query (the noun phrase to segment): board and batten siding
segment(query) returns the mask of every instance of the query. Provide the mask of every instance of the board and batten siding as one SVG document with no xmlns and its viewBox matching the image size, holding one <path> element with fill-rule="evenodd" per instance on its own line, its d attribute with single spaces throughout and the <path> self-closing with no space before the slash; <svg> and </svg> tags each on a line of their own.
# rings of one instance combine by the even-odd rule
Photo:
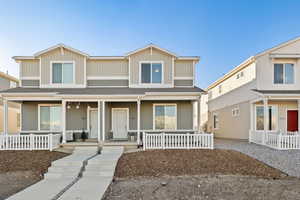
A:
<svg viewBox="0 0 300 200">
<path fill-rule="evenodd" d="M 84 74 L 85 74 L 84 70 L 84 66 L 85 58 L 84 56 L 74 52 L 64 49 L 63 54 L 63 56 L 60 49 L 58 48 L 46 53 L 41 56 L 41 85 L 47 85 L 51 84 L 50 81 L 51 69 L 50 65 L 51 61 L 74 61 L 75 63 L 75 84 L 78 85 L 84 85 L 84 79 L 85 81 Z"/>
<path fill-rule="evenodd" d="M 123 76 L 128 76 L 128 61 L 126 60 L 87 60 L 87 76 L 93 76 L 110 77 L 114 76 L 118 77 Z"/>
<path fill-rule="evenodd" d="M 175 73 L 175 77 L 193 77 L 194 68 L 194 64 L 193 61 L 188 61 L 190 60 L 186 61 L 176 60 L 175 62 L 174 69 Z"/>
<path fill-rule="evenodd" d="M 130 74 L 131 80 L 130 84 L 133 85 L 139 85 L 140 65 L 140 61 L 163 61 L 163 71 L 164 75 L 163 80 L 164 78 L 164 83 L 162 84 L 171 85 L 172 83 L 172 60 L 173 56 L 172 56 L 154 48 L 152 48 L 152 55 L 151 53 L 151 49 L 149 48 L 142 51 L 140 51 L 134 54 L 130 55 Z"/>
<path fill-rule="evenodd" d="M 19 71 L 21 72 L 20 75 L 22 77 L 39 77 L 40 75 L 40 73 L 39 60 L 37 59 L 33 60 L 22 60 L 22 61 L 21 65 L 20 65 L 22 69 Z"/>
</svg>

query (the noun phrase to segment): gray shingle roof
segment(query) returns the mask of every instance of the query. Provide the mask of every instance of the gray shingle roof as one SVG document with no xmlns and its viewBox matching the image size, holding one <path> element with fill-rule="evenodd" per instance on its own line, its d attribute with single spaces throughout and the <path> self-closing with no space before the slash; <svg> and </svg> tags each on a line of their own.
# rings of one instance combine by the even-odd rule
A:
<svg viewBox="0 0 300 200">
<path fill-rule="evenodd" d="M 143 95 L 148 92 L 171 92 L 169 93 L 175 92 L 184 93 L 193 92 L 197 92 L 201 93 L 205 92 L 205 91 L 197 87 L 189 88 L 126 88 L 122 87 L 106 88 L 23 88 L 17 87 L 19 88 L 14 88 L 6 90 L 0 91 L 0 93 L 54 93 L 64 95 L 118 95 Z"/>
</svg>

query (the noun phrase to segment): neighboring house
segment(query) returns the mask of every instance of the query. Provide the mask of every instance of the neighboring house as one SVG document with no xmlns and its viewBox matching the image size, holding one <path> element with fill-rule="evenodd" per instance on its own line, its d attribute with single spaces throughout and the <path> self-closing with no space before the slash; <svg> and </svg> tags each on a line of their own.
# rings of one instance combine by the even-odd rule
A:
<svg viewBox="0 0 300 200">
<path fill-rule="evenodd" d="M 18 103 L 16 103 L 10 102 L 7 107 L 7 117 L 9 118 L 9 122 L 5 128 L 3 122 L 4 111 L 3 102 L 1 98 L 0 103 L 0 132 L 2 133 L 6 131 L 3 130 L 8 130 L 5 132 L 13 134 L 18 133 L 20 130 L 20 107 Z M 19 85 L 19 80 L 12 76 L 7 74 L 0 71 L 0 91 L 9 89 L 10 88 L 15 88 Z"/>
<path fill-rule="evenodd" d="M 102 142 L 125 141 L 136 144 L 141 142 L 142 132 L 199 132 L 200 97 L 203 91 L 195 86 L 195 68 L 200 58 L 195 56 L 180 56 L 152 44 L 140 49 L 131 52 L 123 56 L 92 56 L 63 44 L 59 44 L 37 53 L 32 56 L 17 56 L 13 57 L 20 66 L 20 87 L 3 91 L 2 95 L 7 101 L 21 103 L 22 110 L 21 115 L 21 134 L 36 133 L 62 133 L 64 143 L 68 141 L 74 133 L 84 130 L 90 133 L 88 137 Z M 3 119 L 7 123 L 8 119 Z"/>
<path fill-rule="evenodd" d="M 248 139 L 249 130 L 255 131 L 272 132 L 291 132 L 298 131 L 300 106 L 300 38 L 296 38 L 267 50 L 249 58 L 225 75 L 212 84 L 207 88 L 208 108 L 208 117 L 207 128 L 209 132 L 214 132 L 216 137 L 225 138 Z"/>
</svg>

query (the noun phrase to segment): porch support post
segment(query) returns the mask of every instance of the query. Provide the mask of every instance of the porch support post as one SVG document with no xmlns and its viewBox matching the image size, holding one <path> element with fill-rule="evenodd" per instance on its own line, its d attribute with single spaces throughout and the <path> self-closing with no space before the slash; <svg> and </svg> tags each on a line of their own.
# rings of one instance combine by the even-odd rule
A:
<svg viewBox="0 0 300 200">
<path fill-rule="evenodd" d="M 62 100 L 62 118 L 61 116 L 62 120 L 62 143 L 66 143 L 66 101 L 64 100 Z"/>
<path fill-rule="evenodd" d="M 267 125 L 268 121 L 268 99 L 266 98 L 263 99 L 264 109 L 264 136 L 262 140 L 262 143 L 265 144 L 265 139 L 268 129 L 268 123 Z"/>
<path fill-rule="evenodd" d="M 6 99 L 3 99 L 3 121 L 4 119 L 3 126 L 3 132 L 6 136 L 8 133 L 8 103 Z"/>
<path fill-rule="evenodd" d="M 297 100 L 298 104 L 298 132 L 299 134 L 300 122 L 300 99 Z"/>
<path fill-rule="evenodd" d="M 193 128 L 192 126 L 193 131 L 197 131 L 198 129 L 198 101 L 192 101 L 193 113 L 192 111 L 193 119 Z"/>
<path fill-rule="evenodd" d="M 97 120 L 98 118 L 97 123 L 98 127 L 97 134 L 98 143 L 102 142 L 101 141 L 101 102 L 102 101 L 98 100 L 98 107 L 96 108 L 98 108 L 97 112 L 98 110 L 97 115 L 98 113 Z"/>
<path fill-rule="evenodd" d="M 141 103 L 139 98 L 137 101 L 137 143 L 139 146 L 140 142 L 140 105 Z"/>
<path fill-rule="evenodd" d="M 252 131 L 256 130 L 255 129 L 254 124 L 254 103 L 250 102 L 250 127 L 249 134 L 248 138 L 249 136 L 248 142 L 251 143 L 251 137 Z"/>
<path fill-rule="evenodd" d="M 105 101 L 102 101 L 102 140 L 104 143 L 105 139 Z"/>
</svg>

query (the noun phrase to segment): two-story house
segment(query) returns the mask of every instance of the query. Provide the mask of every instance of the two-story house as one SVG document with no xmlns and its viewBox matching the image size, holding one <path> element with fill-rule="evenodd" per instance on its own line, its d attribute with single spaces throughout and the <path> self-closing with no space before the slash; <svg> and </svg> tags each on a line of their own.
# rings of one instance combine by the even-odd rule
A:
<svg viewBox="0 0 300 200">
<path fill-rule="evenodd" d="M 300 37 L 281 44 L 249 58 L 229 72 L 216 81 L 207 88 L 207 97 L 208 115 L 207 130 L 214 132 L 216 137 L 227 138 L 248 139 L 249 131 L 264 132 L 280 132 L 284 133 L 298 131 L 300 102 Z"/>
<path fill-rule="evenodd" d="M 36 133 L 61 133 L 63 143 L 67 142 L 73 134 L 83 130 L 88 132 L 88 137 L 101 142 L 126 141 L 139 144 L 142 137 L 142 132 L 195 132 L 199 130 L 199 123 L 200 97 L 203 91 L 195 86 L 195 67 L 199 60 L 198 56 L 179 56 L 169 51 L 152 44 L 140 49 L 130 52 L 123 56 L 93 56 L 62 44 L 57 45 L 36 53 L 32 56 L 17 56 L 13 57 L 20 65 L 20 87 L 1 92 L 5 102 L 16 102 L 21 104 L 21 134 Z M 8 118 L 4 116 L 4 123 L 8 123 Z"/>
<path fill-rule="evenodd" d="M 3 102 L 1 98 L 0 105 L 0 132 L 2 133 L 7 132 L 5 133 L 15 134 L 19 132 L 20 130 L 20 107 L 18 103 L 16 103 L 10 102 L 7 106 L 3 106 Z M 0 71 L 0 91 L 5 90 L 12 88 L 16 88 L 19 84 L 19 80 L 12 76 L 7 73 L 5 73 Z M 5 124 L 3 124 L 3 119 L 4 113 L 9 119 L 9 123 Z"/>
</svg>

